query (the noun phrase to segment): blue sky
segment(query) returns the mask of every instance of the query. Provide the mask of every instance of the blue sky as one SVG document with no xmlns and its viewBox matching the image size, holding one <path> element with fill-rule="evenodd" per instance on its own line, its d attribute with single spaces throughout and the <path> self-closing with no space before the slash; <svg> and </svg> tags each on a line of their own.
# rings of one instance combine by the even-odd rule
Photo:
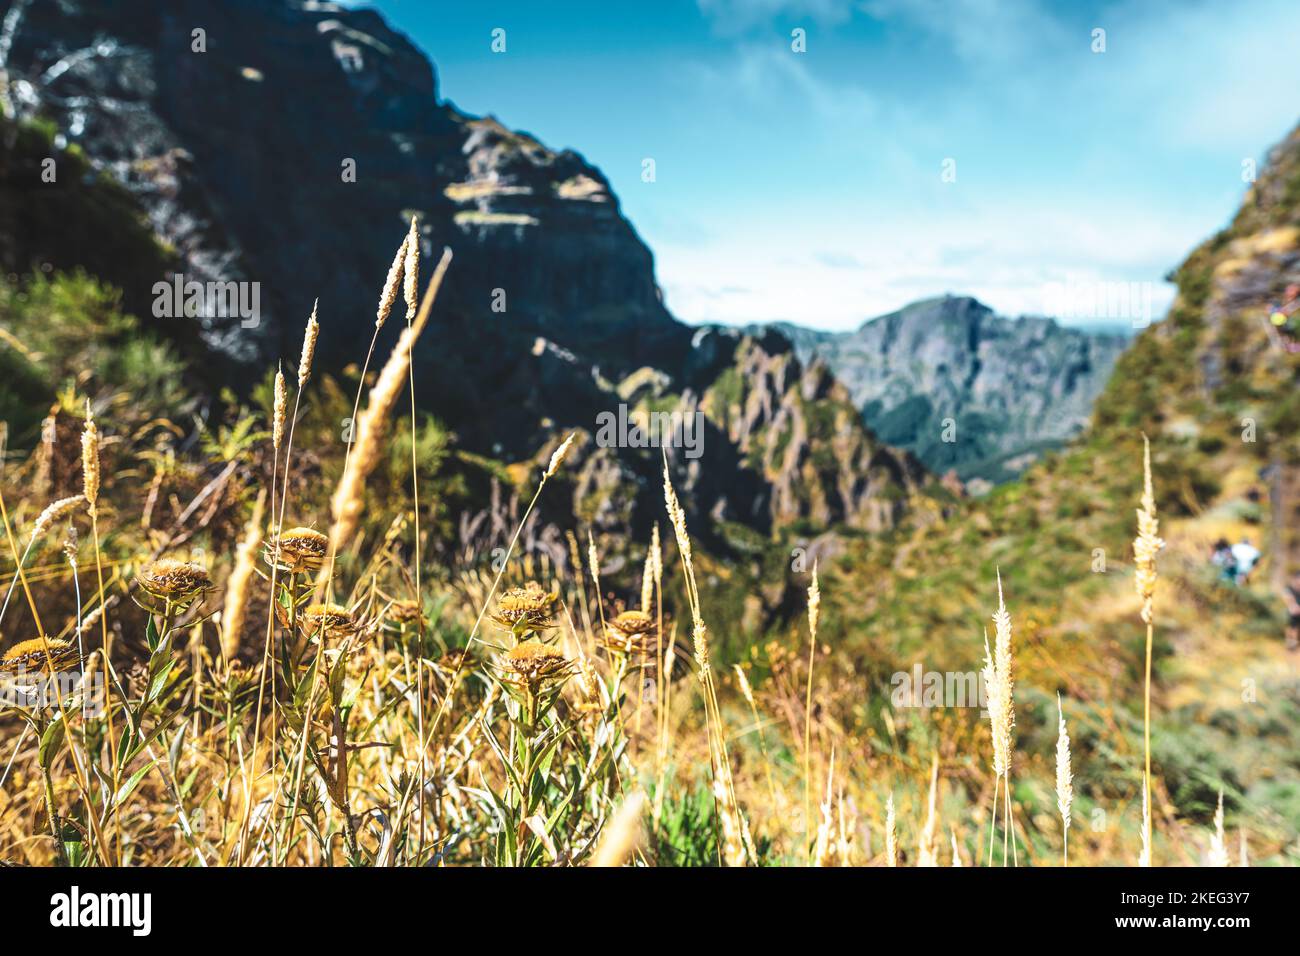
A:
<svg viewBox="0 0 1300 956">
<path fill-rule="evenodd" d="M 1228 219 L 1244 195 L 1243 160 L 1260 159 L 1300 118 L 1300 4 L 1294 1 L 1078 3 L 1014 0 L 660 0 L 649 2 L 378 0 L 374 5 L 430 55 L 438 69 L 441 94 L 472 114 L 491 114 L 557 148 L 575 148 L 610 178 L 627 215 L 653 252 L 670 310 L 687 322 L 793 321 L 822 328 L 847 328 L 916 299 L 948 292 L 973 294 L 1004 313 L 1043 313 L 1062 284 L 1152 283 L 1157 312 L 1171 296 L 1163 277 L 1193 246 Z M 491 52 L 492 29 L 506 30 L 506 53 Z M 806 30 L 806 53 L 791 51 L 794 28 Z M 655 159 L 656 182 L 642 182 L 642 159 Z M 1096 28 L 1105 29 L 1105 52 L 1092 52 Z M 944 160 L 955 160 L 956 181 L 943 182 Z"/>
</svg>

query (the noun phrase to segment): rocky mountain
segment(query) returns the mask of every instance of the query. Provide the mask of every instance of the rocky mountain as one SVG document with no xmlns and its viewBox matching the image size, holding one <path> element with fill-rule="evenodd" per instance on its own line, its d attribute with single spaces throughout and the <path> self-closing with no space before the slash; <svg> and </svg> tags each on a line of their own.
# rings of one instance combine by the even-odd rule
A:
<svg viewBox="0 0 1300 956">
<path fill-rule="evenodd" d="M 1018 472 L 1042 450 L 1059 445 L 1086 425 L 1094 403 L 1128 341 L 1124 334 L 1091 332 L 1061 326 L 1051 319 L 1027 317 L 1014 320 L 997 315 L 974 298 L 947 296 L 918 302 L 868 321 L 852 332 L 830 333 L 785 324 L 776 326 L 793 341 L 800 359 L 823 358 L 846 387 L 869 427 L 886 443 L 911 450 L 934 472 L 955 470 L 960 477 L 1004 480 Z"/>
<path fill-rule="evenodd" d="M 417 399 L 453 429 L 459 449 L 508 464 L 544 459 L 564 431 L 581 431 L 568 510 L 606 530 L 641 534 L 661 511 L 658 448 L 601 440 L 600 415 L 635 407 L 699 417 L 703 457 L 672 452 L 683 502 L 714 529 L 734 522 L 765 535 L 799 522 L 880 530 L 895 522 L 925 473 L 911 456 L 888 449 L 865 429 L 825 367 L 799 359 L 782 337 L 692 329 L 674 319 L 663 306 L 650 252 L 625 218 L 605 176 L 572 150 L 555 151 L 491 118 L 471 117 L 440 97 L 435 68 L 410 41 L 373 11 L 313 0 L 0 0 L 0 104 L 21 130 L 44 129 L 64 180 L 41 193 L 39 156 L 9 153 L 0 184 L 22 215 L 0 224 L 5 271 L 82 267 L 101 272 L 138 314 L 151 312 L 156 281 L 238 282 L 258 293 L 256 316 L 218 314 L 157 320 L 175 340 L 200 340 L 223 380 L 253 384 L 276 358 L 295 362 L 303 324 L 315 298 L 320 300 L 319 364 L 335 371 L 363 358 L 372 331 L 376 294 L 411 215 L 417 216 L 426 263 L 449 245 L 455 257 L 434 318 L 417 351 Z M 53 201 L 97 174 L 111 179 L 161 246 L 160 265 L 109 268 L 88 249 L 70 255 L 62 235 L 99 230 L 82 222 L 51 231 Z M 392 322 L 378 346 L 381 358 L 398 333 Z"/>
</svg>

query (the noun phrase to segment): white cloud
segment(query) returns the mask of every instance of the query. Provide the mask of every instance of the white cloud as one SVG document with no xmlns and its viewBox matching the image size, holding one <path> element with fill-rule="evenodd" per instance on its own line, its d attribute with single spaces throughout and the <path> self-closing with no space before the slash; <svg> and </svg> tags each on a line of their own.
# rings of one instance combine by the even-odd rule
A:
<svg viewBox="0 0 1300 956">
<path fill-rule="evenodd" d="M 870 0 L 861 4 L 763 2 L 745 6 L 756 22 L 800 9 L 842 27 L 856 10 L 888 23 L 892 40 L 922 49 L 927 36 L 950 54 L 929 97 L 905 81 L 874 85 L 823 60 L 745 39 L 727 57 L 694 65 L 685 72 L 682 87 L 759 127 L 778 116 L 785 136 L 760 148 L 801 157 L 777 183 L 756 186 L 753 195 L 709 210 L 710 241 L 687 248 L 651 235 L 670 308 L 687 321 L 787 321 L 844 329 L 914 299 L 948 292 L 973 294 L 1007 314 L 1042 312 L 1051 282 L 1151 282 L 1162 310 L 1172 293 L 1162 277 L 1233 212 L 1243 190 L 1239 160 L 1263 153 L 1294 121 L 1300 64 L 1286 52 L 1300 46 L 1300 20 L 1294 3 L 1203 5 L 1125 2 L 1098 9 L 1093 19 L 1107 30 L 1107 53 L 1089 52 L 1091 21 L 1030 0 Z M 960 160 L 960 183 L 940 186 L 937 161 L 954 149 Z M 702 0 L 701 7 L 716 18 L 739 12 L 726 0 Z"/>
</svg>

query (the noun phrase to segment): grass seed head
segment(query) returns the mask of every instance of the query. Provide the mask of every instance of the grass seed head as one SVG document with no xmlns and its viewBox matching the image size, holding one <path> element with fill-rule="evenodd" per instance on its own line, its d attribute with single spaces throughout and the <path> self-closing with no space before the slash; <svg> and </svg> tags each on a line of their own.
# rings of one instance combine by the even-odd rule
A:
<svg viewBox="0 0 1300 956">
<path fill-rule="evenodd" d="M 1062 818 L 1064 829 L 1068 831 L 1071 821 L 1071 808 L 1073 796 L 1070 745 L 1070 741 L 1063 715 L 1061 700 L 1058 693 L 1058 739 L 1056 749 L 1056 790 L 1058 810 Z"/>
<path fill-rule="evenodd" d="M 31 539 L 33 541 L 42 536 L 52 525 L 66 517 L 87 499 L 82 495 L 76 495 L 54 501 L 43 510 L 37 518 L 32 528 Z"/>
<path fill-rule="evenodd" d="M 377 310 L 375 326 L 377 330 L 383 327 L 389 316 L 397 298 L 399 285 L 403 277 L 403 270 L 409 242 L 404 238 L 396 253 L 387 275 L 381 294 Z"/>
<path fill-rule="evenodd" d="M 405 246 L 404 278 L 403 291 L 407 309 L 406 318 L 408 323 L 414 319 L 418 309 L 418 289 L 420 248 L 416 217 L 412 216 Z"/>
<path fill-rule="evenodd" d="M 99 455 L 100 437 L 87 400 L 86 421 L 82 436 L 83 494 L 88 506 L 92 518 L 97 516 L 97 501 L 100 485 L 100 459 Z"/>
<path fill-rule="evenodd" d="M 298 387 L 301 391 L 309 378 L 320 327 L 317 318 L 318 299 L 314 306 L 305 331 L 298 372 Z"/>
<path fill-rule="evenodd" d="M 286 381 L 282 369 L 278 369 L 274 382 L 273 419 L 273 450 L 278 453 L 282 446 L 283 442 L 287 412 L 287 390 Z"/>
<path fill-rule="evenodd" d="M 558 470 L 567 454 L 575 439 L 577 433 L 571 433 L 557 448 L 555 452 L 551 456 L 545 476 L 548 479 L 554 475 Z"/>
<path fill-rule="evenodd" d="M 1144 435 L 1144 488 L 1140 503 L 1141 507 L 1137 510 L 1138 532 L 1133 545 L 1135 569 L 1135 589 L 1142 602 L 1140 614 L 1143 622 L 1150 625 L 1153 615 L 1153 601 L 1157 579 L 1155 560 L 1159 551 L 1164 547 L 1165 543 L 1158 535 L 1159 529 L 1152 483 L 1149 440 Z"/>
</svg>

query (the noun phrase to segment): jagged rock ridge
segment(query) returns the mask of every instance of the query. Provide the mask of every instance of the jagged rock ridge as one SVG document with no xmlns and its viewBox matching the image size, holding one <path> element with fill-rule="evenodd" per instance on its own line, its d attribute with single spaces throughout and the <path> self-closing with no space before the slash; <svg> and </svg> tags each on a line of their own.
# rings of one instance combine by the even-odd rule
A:
<svg viewBox="0 0 1300 956">
<path fill-rule="evenodd" d="M 849 391 L 869 427 L 888 443 L 913 450 L 931 470 L 955 469 L 961 477 L 1004 479 L 1021 470 L 1038 451 L 1058 445 L 1086 426 L 1091 409 L 1128 340 L 1123 333 L 1095 333 L 1061 326 L 1049 318 L 1002 318 L 971 297 L 948 296 L 916 302 L 898 311 L 869 320 L 853 332 L 828 333 L 786 325 L 777 326 L 792 339 L 801 358 L 822 357 Z M 947 419 L 953 424 L 945 436 Z"/>
</svg>

